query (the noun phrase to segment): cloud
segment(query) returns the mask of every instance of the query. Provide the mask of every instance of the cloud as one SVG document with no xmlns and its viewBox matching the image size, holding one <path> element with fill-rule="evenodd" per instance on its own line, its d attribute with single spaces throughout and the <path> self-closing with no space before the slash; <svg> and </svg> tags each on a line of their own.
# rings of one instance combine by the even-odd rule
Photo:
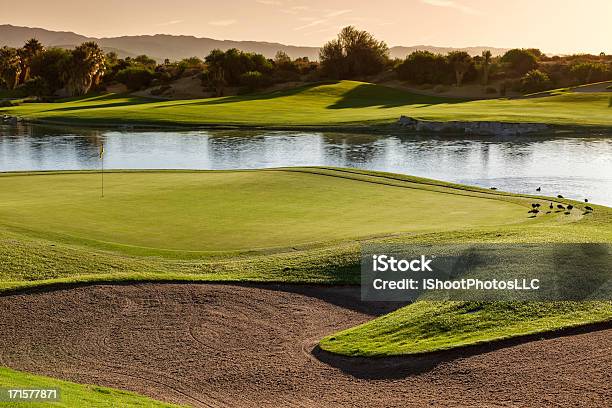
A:
<svg viewBox="0 0 612 408">
<path fill-rule="evenodd" d="M 348 9 L 344 9 L 346 10 L 340 10 L 330 11 L 326 16 L 327 18 L 331 18 L 335 17 L 352 12 L 352 10 Z"/>
<path fill-rule="evenodd" d="M 281 1 L 277 0 L 256 0 L 256 2 L 261 4 L 266 5 L 273 6 L 271 5 L 279 6 L 283 4 Z"/>
<path fill-rule="evenodd" d="M 237 23 L 237 20 L 231 19 L 226 19 L 228 20 L 223 20 L 209 21 L 208 24 L 210 25 L 222 27 L 229 26 Z"/>
<path fill-rule="evenodd" d="M 331 23 L 334 18 L 353 12 L 349 9 L 337 10 L 329 10 L 321 10 L 318 12 L 325 13 L 322 17 L 300 17 L 300 20 L 304 21 L 309 23 L 294 28 L 295 31 L 298 31 L 326 24 L 329 26 L 330 25 L 326 23 Z"/>
<path fill-rule="evenodd" d="M 455 9 L 460 11 L 466 14 L 482 14 L 478 10 L 462 4 L 460 4 L 453 0 L 421 0 L 422 3 L 432 6 L 439 7 L 443 7 Z"/>
<path fill-rule="evenodd" d="M 178 24 L 183 22 L 185 20 L 173 20 L 165 22 L 163 22 L 156 25 L 158 26 L 166 26 Z"/>
<path fill-rule="evenodd" d="M 329 20 L 325 19 L 317 19 L 319 20 L 314 20 L 304 25 L 296 27 L 296 28 L 293 29 L 297 31 L 302 30 L 308 28 L 317 26 L 327 22 Z"/>
</svg>

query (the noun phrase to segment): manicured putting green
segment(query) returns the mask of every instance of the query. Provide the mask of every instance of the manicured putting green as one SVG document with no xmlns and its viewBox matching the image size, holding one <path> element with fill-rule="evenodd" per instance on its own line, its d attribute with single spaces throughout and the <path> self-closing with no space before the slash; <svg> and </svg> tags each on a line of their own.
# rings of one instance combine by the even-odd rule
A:
<svg viewBox="0 0 612 408">
<path fill-rule="evenodd" d="M 127 250 L 136 248 L 156 250 L 189 251 L 243 251 L 281 248 L 394 234 L 444 231 L 523 222 L 528 221 L 525 207 L 512 202 L 495 199 L 494 193 L 484 198 L 462 190 L 424 184 L 397 182 L 395 186 L 378 183 L 376 178 L 335 171 L 293 170 L 186 172 L 116 172 L 104 174 L 105 196 L 100 198 L 101 175 L 97 173 L 66 173 L 0 177 L 0 225 L 32 235 L 105 246 L 114 244 Z"/>
</svg>

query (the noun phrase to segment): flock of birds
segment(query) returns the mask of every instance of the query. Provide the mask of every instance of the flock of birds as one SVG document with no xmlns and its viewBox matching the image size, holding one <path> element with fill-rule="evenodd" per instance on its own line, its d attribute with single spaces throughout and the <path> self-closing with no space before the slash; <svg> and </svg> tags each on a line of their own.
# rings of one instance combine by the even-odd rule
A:
<svg viewBox="0 0 612 408">
<path fill-rule="evenodd" d="M 570 215 L 572 210 L 575 208 L 572 204 L 562 205 L 564 204 L 556 204 L 557 212 L 564 211 L 564 215 Z M 538 203 L 532 203 L 531 205 L 532 209 L 527 212 L 533 214 L 532 218 L 536 216 L 541 212 L 545 211 L 540 209 L 542 204 Z M 591 214 L 595 210 L 590 206 L 585 204 L 583 215 Z M 549 209 L 545 214 L 551 214 L 555 207 L 553 203 L 554 202 L 550 202 Z M 559 199 L 565 199 L 560 193 L 557 197 Z M 536 188 L 536 192 L 541 192 L 541 187 Z M 584 200 L 585 203 L 589 203 L 589 201 L 586 197 Z M 495 187 L 491 187 L 491 190 L 498 190 Z"/>
</svg>

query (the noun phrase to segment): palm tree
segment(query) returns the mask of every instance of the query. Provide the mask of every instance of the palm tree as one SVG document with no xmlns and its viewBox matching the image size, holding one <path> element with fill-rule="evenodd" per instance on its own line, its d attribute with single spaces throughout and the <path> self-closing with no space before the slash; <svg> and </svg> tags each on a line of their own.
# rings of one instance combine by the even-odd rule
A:
<svg viewBox="0 0 612 408">
<path fill-rule="evenodd" d="M 448 61 L 453 67 L 455 71 L 456 77 L 456 84 L 459 88 L 462 85 L 463 77 L 469 70 L 473 63 L 471 56 L 467 53 L 462 51 L 453 51 L 448 54 Z"/>
<path fill-rule="evenodd" d="M 42 44 L 36 39 L 32 38 L 26 42 L 24 46 L 19 50 L 19 52 L 21 59 L 21 73 L 20 82 L 22 83 L 26 81 L 30 78 L 30 73 L 32 61 L 35 56 L 42 52 L 44 48 Z"/>
<path fill-rule="evenodd" d="M 492 54 L 490 50 L 486 50 L 482 52 L 482 56 L 483 78 L 483 85 L 488 85 L 489 79 L 489 74 L 491 66 L 491 62 Z"/>
<path fill-rule="evenodd" d="M 16 49 L 4 46 L 5 47 L 0 48 L 0 80 L 5 83 L 6 87 L 10 90 L 15 88 L 19 84 L 19 80 L 21 73 L 21 59 L 17 50 Z"/>
<path fill-rule="evenodd" d="M 101 81 L 106 69 L 105 58 L 105 54 L 95 42 L 85 42 L 77 47 L 72 51 L 70 60 L 67 62 L 67 66 L 65 70 L 67 89 L 71 95 L 84 95 L 94 86 L 98 85 Z"/>
</svg>

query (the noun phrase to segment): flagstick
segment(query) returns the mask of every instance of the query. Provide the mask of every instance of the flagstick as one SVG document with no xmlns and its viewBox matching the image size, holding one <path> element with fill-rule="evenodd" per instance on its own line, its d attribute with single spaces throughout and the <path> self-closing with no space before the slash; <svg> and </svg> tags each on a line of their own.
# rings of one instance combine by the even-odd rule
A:
<svg viewBox="0 0 612 408">
<path fill-rule="evenodd" d="M 99 154 L 101 161 L 101 182 L 102 180 L 101 189 L 101 197 L 104 198 L 104 144 L 102 143 L 100 147 L 100 156 Z"/>
</svg>

